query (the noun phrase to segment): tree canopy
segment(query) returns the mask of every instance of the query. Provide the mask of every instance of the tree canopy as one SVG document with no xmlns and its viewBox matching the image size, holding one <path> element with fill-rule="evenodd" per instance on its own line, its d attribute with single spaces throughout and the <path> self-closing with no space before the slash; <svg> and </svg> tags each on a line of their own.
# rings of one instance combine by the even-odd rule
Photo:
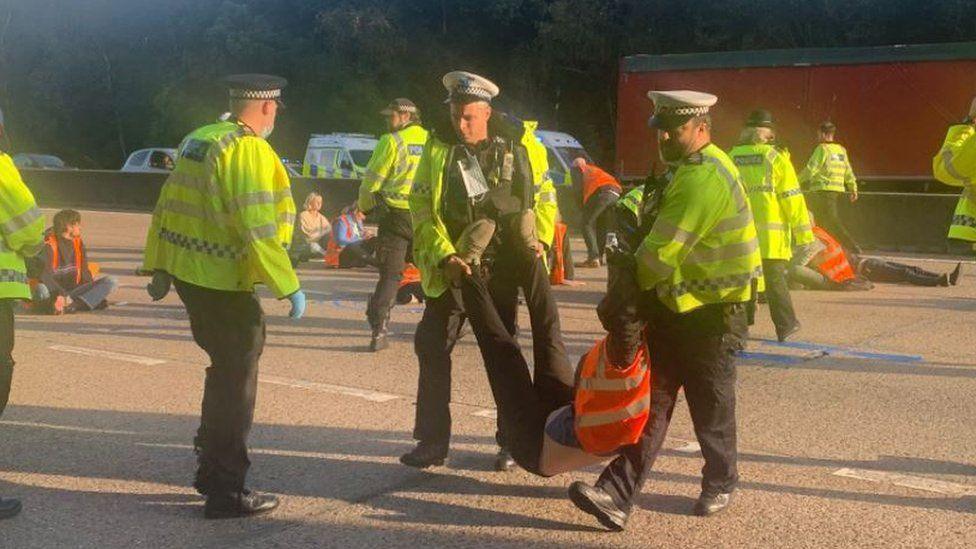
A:
<svg viewBox="0 0 976 549">
<path fill-rule="evenodd" d="M 301 157 L 309 134 L 337 131 L 380 132 L 384 123 L 377 113 L 392 97 L 410 97 L 426 112 L 443 109 L 440 76 L 451 69 L 471 70 L 495 80 L 502 88 L 501 106 L 519 116 L 540 120 L 542 127 L 573 133 L 600 161 L 613 156 L 617 68 L 623 55 L 776 48 L 848 46 L 976 40 L 976 2 L 969 0 L 738 0 L 687 2 L 676 0 L 147 0 L 6 0 L 0 3 L 0 106 L 6 111 L 9 150 L 57 154 L 75 166 L 117 168 L 131 150 L 149 146 L 173 146 L 193 128 L 214 120 L 227 107 L 220 77 L 234 72 L 269 72 L 289 78 L 285 110 L 271 139 L 283 156 Z"/>
</svg>

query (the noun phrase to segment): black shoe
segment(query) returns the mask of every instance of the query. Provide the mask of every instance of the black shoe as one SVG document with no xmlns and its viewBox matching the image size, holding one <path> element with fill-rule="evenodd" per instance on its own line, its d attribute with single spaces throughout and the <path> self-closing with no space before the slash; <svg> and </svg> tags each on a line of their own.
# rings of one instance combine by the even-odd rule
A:
<svg viewBox="0 0 976 549">
<path fill-rule="evenodd" d="M 509 451 L 501 447 L 495 458 L 494 467 L 497 472 L 505 472 L 510 471 L 516 467 L 516 463 Z"/>
<path fill-rule="evenodd" d="M 962 264 L 960 261 L 955 268 L 948 276 L 948 285 L 954 286 L 957 284 L 959 277 L 961 273 L 961 268 Z"/>
<path fill-rule="evenodd" d="M 5 519 L 14 517 L 21 511 L 22 507 L 20 500 L 8 498 L 0 498 L 0 519 Z"/>
<path fill-rule="evenodd" d="M 792 335 L 798 332 L 801 328 L 801 324 L 797 320 L 793 325 L 782 332 L 778 333 L 777 336 L 779 342 L 783 342 L 787 339 Z"/>
<path fill-rule="evenodd" d="M 574 505 L 584 512 L 593 516 L 605 527 L 612 531 L 623 531 L 630 514 L 620 510 L 607 493 L 599 488 L 590 486 L 580 481 L 575 481 L 569 488 L 569 496 Z"/>
<path fill-rule="evenodd" d="M 693 513 L 698 516 L 711 516 L 724 510 L 730 505 L 732 498 L 732 493 L 721 493 L 714 496 L 701 495 L 695 504 L 693 509 Z"/>
<path fill-rule="evenodd" d="M 389 319 L 382 319 L 377 325 L 373 326 L 370 344 L 369 348 L 371 352 L 376 352 L 388 348 L 388 329 Z"/>
<path fill-rule="evenodd" d="M 242 491 L 244 492 L 215 494 L 208 496 L 205 505 L 205 518 L 212 519 L 241 518 L 270 512 L 279 506 L 279 501 L 276 496 L 268 494 L 261 494 L 247 490 Z"/>
<path fill-rule="evenodd" d="M 448 450 L 446 445 L 421 442 L 410 452 L 405 454 L 400 457 L 400 462 L 405 465 L 418 468 L 425 468 L 443 465 L 447 456 Z"/>
</svg>

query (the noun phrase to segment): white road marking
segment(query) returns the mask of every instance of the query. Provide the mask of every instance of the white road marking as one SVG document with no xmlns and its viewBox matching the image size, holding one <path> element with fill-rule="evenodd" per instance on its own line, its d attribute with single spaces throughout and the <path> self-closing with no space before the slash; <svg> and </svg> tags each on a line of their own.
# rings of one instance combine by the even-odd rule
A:
<svg viewBox="0 0 976 549">
<path fill-rule="evenodd" d="M 104 358 L 150 366 L 158 365 L 166 363 L 166 360 L 104 350 L 70 346 L 66 345 L 51 345 L 48 349 L 59 351 L 73 353 L 87 356 Z"/>
<path fill-rule="evenodd" d="M 473 416 L 491 419 L 497 419 L 497 410 L 493 409 L 481 409 L 470 414 Z"/>
<path fill-rule="evenodd" d="M 143 435 L 146 434 L 132 431 L 101 429 L 52 424 L 34 422 L 7 420 L 2 420 L 0 424 L 16 426 L 42 428 L 46 429 L 87 433 L 91 433 L 117 435 Z"/>
<path fill-rule="evenodd" d="M 386 402 L 401 399 L 398 395 L 389 394 L 370 390 L 344 386 L 276 376 L 266 375 L 261 375 L 258 380 L 259 382 L 288 387 L 305 389 L 315 391 L 348 396 L 359 398 L 373 402 Z"/>
<path fill-rule="evenodd" d="M 890 472 L 850 468 L 843 468 L 831 473 L 837 476 L 880 483 L 890 483 L 898 486 L 955 496 L 976 495 L 976 485 L 963 484 Z"/>
<path fill-rule="evenodd" d="M 394 460 L 395 456 L 366 456 L 358 454 L 303 451 L 271 449 L 249 447 L 248 452 L 252 454 L 269 455 L 287 457 L 294 457 L 316 459 L 350 461 L 376 463 L 388 463 Z M 144 447 L 167 448 L 193 450 L 193 446 L 181 444 L 151 443 L 141 442 L 136 442 L 135 445 Z"/>
</svg>

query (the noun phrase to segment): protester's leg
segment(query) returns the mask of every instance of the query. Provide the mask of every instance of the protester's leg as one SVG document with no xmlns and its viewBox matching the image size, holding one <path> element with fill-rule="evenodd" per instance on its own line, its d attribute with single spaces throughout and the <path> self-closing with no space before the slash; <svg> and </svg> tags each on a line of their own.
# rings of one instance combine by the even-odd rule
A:
<svg viewBox="0 0 976 549">
<path fill-rule="evenodd" d="M 581 229 L 583 238 L 587 249 L 587 260 L 599 259 L 600 255 L 600 250 L 597 231 L 597 226 L 599 215 L 602 211 L 595 196 L 591 196 L 589 201 L 584 205 Z"/>
<path fill-rule="evenodd" d="M 320 242 L 309 242 L 308 247 L 309 253 L 316 256 L 324 256 L 326 252 L 325 246 Z"/>
<path fill-rule="evenodd" d="M 859 267 L 860 272 L 867 278 L 873 282 L 890 283 L 906 283 L 919 286 L 931 287 L 948 285 L 948 276 L 905 264 L 872 258 L 865 258 Z"/>
<path fill-rule="evenodd" d="M 546 418 L 554 408 L 547 406 L 539 397 L 533 385 L 528 366 L 514 337 L 508 332 L 493 303 L 484 280 L 477 271 L 465 279 L 462 284 L 464 308 L 477 339 L 498 411 L 504 425 L 505 441 L 517 462 L 526 470 L 537 474 Z"/>
<path fill-rule="evenodd" d="M 446 457 L 451 431 L 450 399 L 451 387 L 451 353 L 464 319 L 464 314 L 453 292 L 449 290 L 440 296 L 427 299 L 424 313 L 415 331 L 415 350 L 419 363 L 418 392 L 413 436 L 420 444 L 439 448 Z"/>
<path fill-rule="evenodd" d="M 798 324 L 789 290 L 786 271 L 788 263 L 784 260 L 764 259 L 762 263 L 766 284 L 765 292 L 769 306 L 770 313 L 778 336 L 781 340 L 794 331 Z"/>
<path fill-rule="evenodd" d="M 564 278 L 567 280 L 575 280 L 574 262 L 570 244 L 570 237 L 568 229 L 563 236 L 562 250 L 563 258 L 563 262 Z"/>
<path fill-rule="evenodd" d="M 369 301 L 367 309 L 367 317 L 372 328 L 374 338 L 381 334 L 385 334 L 387 324 L 406 261 L 407 252 L 410 246 L 410 239 L 404 236 L 404 231 L 409 231 L 409 226 L 405 227 L 400 212 L 391 212 L 384 219 L 379 228 L 376 247 L 376 258 L 379 270 L 379 279 Z"/>
<path fill-rule="evenodd" d="M 198 435 L 201 452 L 201 487 L 210 494 L 241 492 L 244 488 L 246 473 L 250 464 L 247 453 L 247 438 L 252 424 L 257 385 L 258 364 L 265 342 L 265 328 L 264 317 L 258 299 L 252 293 L 216 291 L 176 281 L 176 289 L 188 312 L 194 340 L 210 357 L 211 365 L 207 368 L 202 406 L 201 425 Z"/>
<path fill-rule="evenodd" d="M 841 199 L 846 196 L 844 193 L 836 192 L 821 192 L 824 196 L 824 213 L 829 221 L 829 227 L 825 226 L 828 232 L 832 234 L 842 245 L 846 249 L 854 253 L 860 253 L 860 248 L 855 241 L 840 218 L 839 209 L 839 203 Z M 820 218 L 816 218 L 819 224 Z"/>
<path fill-rule="evenodd" d="M 606 241 L 606 235 L 614 226 L 614 219 L 613 206 L 619 197 L 617 194 L 608 191 L 598 192 L 594 199 L 599 200 L 598 205 L 599 211 L 597 224 L 598 228 L 597 241 L 599 249 L 599 255 L 602 259 L 605 253 Z"/>
<path fill-rule="evenodd" d="M 89 310 L 97 308 L 118 286 L 117 280 L 112 276 L 105 276 L 91 282 L 79 286 L 70 292 L 72 299 L 79 301 Z"/>
<path fill-rule="evenodd" d="M 819 272 L 804 265 L 793 265 L 790 269 L 789 276 L 790 280 L 810 289 L 821 290 L 826 290 L 830 289 L 830 281 L 823 275 Z"/>
</svg>

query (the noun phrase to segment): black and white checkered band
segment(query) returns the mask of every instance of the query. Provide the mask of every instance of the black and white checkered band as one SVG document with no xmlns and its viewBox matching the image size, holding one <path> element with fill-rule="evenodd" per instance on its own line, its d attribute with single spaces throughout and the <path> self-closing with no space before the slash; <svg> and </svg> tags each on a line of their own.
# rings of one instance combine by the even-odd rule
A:
<svg viewBox="0 0 976 549">
<path fill-rule="evenodd" d="M 668 106 L 664 106 L 657 109 L 655 113 L 657 115 L 692 116 L 697 116 L 705 114 L 709 112 L 709 107 L 705 106 L 700 106 L 696 107 L 692 106 L 678 106 L 674 107 Z"/>
<path fill-rule="evenodd" d="M 160 238 L 172 244 L 188 250 L 213 256 L 233 260 L 239 259 L 243 257 L 243 250 L 227 245 L 208 242 L 197 238 L 170 231 L 165 228 L 160 228 L 159 233 Z"/>
<path fill-rule="evenodd" d="M 230 97 L 234 99 L 265 100 L 277 99 L 281 97 L 281 89 L 265 90 L 256 90 L 234 89 L 230 89 Z"/>
<path fill-rule="evenodd" d="M 494 96 L 493 92 L 472 82 L 461 81 L 451 90 L 450 95 L 452 98 L 459 97 L 476 97 L 489 102 Z"/>
</svg>

